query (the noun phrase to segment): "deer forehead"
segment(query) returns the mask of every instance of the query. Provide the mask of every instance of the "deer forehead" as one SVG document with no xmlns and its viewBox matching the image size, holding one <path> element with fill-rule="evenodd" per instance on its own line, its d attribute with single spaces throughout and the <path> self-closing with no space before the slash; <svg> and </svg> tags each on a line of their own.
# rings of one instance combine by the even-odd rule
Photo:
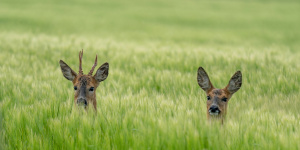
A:
<svg viewBox="0 0 300 150">
<path fill-rule="evenodd" d="M 91 76 L 85 75 L 81 75 L 83 76 L 79 76 L 74 80 L 73 84 L 74 82 L 74 85 L 85 86 L 94 86 L 98 85 L 95 83 L 97 83 L 93 77 Z"/>
<path fill-rule="evenodd" d="M 222 89 L 215 89 L 211 90 L 208 94 L 208 95 L 213 96 L 219 96 L 217 97 L 227 96 L 228 93 L 224 90 Z"/>
</svg>

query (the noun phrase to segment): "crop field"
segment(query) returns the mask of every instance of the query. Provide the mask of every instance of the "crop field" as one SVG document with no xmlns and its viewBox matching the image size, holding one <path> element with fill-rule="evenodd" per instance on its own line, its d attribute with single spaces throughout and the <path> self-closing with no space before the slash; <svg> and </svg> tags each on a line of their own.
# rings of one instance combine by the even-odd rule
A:
<svg viewBox="0 0 300 150">
<path fill-rule="evenodd" d="M 58 0 L 46 1 L 31 0 L 27 1 L 1 0 L 0 5 L 0 149 L 135 149 L 139 150 L 170 149 L 300 149 L 300 13 L 300 2 L 296 1 L 181 1 L 177 0 L 155 1 L 135 0 L 131 1 L 111 0 L 107 1 L 85 0 L 64 1 Z M 96 92 L 97 102 L 97 113 L 90 106 L 87 111 L 74 105 L 74 85 L 63 77 L 58 60 L 63 60 L 77 73 L 79 65 L 78 54 L 83 48 L 83 72 L 88 73 L 92 66 L 96 55 L 98 55 L 98 67 L 105 62 L 109 63 L 109 74 L 107 79 L 101 83 Z M 217 121 L 208 121 L 206 114 L 206 95 L 197 82 L 197 69 L 201 66 L 206 70 L 213 85 L 218 88 L 224 88 L 233 74 L 240 69 L 243 75 L 242 87 L 232 97 L 228 103 L 227 115 L 223 125 Z"/>
</svg>

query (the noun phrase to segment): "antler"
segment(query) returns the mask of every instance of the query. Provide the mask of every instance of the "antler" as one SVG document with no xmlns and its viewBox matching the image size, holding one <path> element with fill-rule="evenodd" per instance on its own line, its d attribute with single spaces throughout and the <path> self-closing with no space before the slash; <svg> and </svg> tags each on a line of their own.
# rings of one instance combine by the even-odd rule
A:
<svg viewBox="0 0 300 150">
<path fill-rule="evenodd" d="M 96 54 L 95 62 L 92 68 L 88 74 L 88 75 L 92 76 L 94 70 L 97 65 L 97 56 Z"/>
<path fill-rule="evenodd" d="M 82 60 L 83 52 L 83 48 L 82 51 L 79 52 L 79 74 L 82 75 L 83 75 L 82 66 Z"/>
</svg>

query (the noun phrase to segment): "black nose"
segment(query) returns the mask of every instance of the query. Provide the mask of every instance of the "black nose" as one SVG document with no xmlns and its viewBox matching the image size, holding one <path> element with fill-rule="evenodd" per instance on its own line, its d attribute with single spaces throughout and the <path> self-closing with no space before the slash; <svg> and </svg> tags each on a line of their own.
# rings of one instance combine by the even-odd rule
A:
<svg viewBox="0 0 300 150">
<path fill-rule="evenodd" d="M 77 98 L 77 103 L 78 105 L 82 105 L 82 104 L 86 106 L 87 104 L 87 103 L 86 99 L 80 98 L 78 100 Z"/>
<path fill-rule="evenodd" d="M 215 105 L 214 105 L 210 107 L 209 111 L 212 113 L 219 113 L 220 112 L 219 108 Z"/>
</svg>

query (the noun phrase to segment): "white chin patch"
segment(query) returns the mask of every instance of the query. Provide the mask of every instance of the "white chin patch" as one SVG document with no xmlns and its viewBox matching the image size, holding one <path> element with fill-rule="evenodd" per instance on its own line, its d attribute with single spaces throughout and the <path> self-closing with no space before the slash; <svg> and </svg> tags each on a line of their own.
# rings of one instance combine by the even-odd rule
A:
<svg viewBox="0 0 300 150">
<path fill-rule="evenodd" d="M 218 113 L 210 113 L 212 112 L 208 113 L 212 116 L 216 116 L 220 114 Z"/>
</svg>

